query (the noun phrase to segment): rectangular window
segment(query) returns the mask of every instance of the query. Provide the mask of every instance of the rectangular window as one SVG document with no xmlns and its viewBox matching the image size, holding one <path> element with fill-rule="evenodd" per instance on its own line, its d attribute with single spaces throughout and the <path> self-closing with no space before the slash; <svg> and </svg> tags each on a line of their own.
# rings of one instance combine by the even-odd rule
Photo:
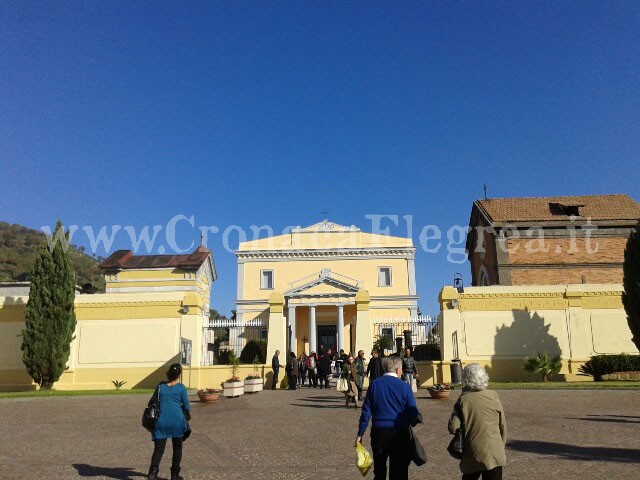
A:
<svg viewBox="0 0 640 480">
<path fill-rule="evenodd" d="M 391 267 L 378 267 L 378 287 L 386 287 L 391 286 L 392 278 L 391 271 Z"/>
<path fill-rule="evenodd" d="M 261 281 L 260 288 L 263 289 L 272 289 L 274 288 L 273 283 L 273 270 L 261 270 Z"/>
</svg>

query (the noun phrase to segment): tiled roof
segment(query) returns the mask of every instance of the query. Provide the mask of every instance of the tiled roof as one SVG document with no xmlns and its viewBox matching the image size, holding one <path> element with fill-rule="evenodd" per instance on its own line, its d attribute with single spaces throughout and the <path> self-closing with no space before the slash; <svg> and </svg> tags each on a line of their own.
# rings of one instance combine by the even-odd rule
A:
<svg viewBox="0 0 640 480">
<path fill-rule="evenodd" d="M 475 201 L 478 206 L 486 213 L 491 221 L 496 222 L 558 221 L 566 221 L 570 218 L 563 207 L 578 207 L 580 218 L 589 218 L 594 221 L 603 220 L 640 220 L 640 204 L 627 195 L 623 194 L 611 194 L 609 195 L 570 196 L 546 197 L 512 198 L 499 198 Z"/>
<path fill-rule="evenodd" d="M 131 250 L 118 250 L 100 264 L 100 268 L 104 270 L 119 269 L 171 268 L 198 268 L 204 263 L 211 253 L 205 246 L 200 246 L 190 254 L 174 255 L 145 255 L 137 256 L 133 255 Z"/>
</svg>

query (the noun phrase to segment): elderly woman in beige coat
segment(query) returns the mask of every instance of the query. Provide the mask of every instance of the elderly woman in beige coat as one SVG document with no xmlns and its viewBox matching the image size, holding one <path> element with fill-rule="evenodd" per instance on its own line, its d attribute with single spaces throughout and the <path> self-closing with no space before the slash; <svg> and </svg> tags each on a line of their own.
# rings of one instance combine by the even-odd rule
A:
<svg viewBox="0 0 640 480">
<path fill-rule="evenodd" d="M 457 402 L 448 424 L 449 432 L 453 434 L 462 425 L 458 412 L 462 413 L 464 429 L 463 453 L 460 465 L 463 480 L 494 480 L 502 480 L 502 470 L 506 463 L 505 445 L 507 432 L 506 421 L 502 405 L 496 392 L 487 389 L 489 378 L 484 368 L 477 364 L 469 364 L 464 368 L 462 376 L 463 388 L 461 395 Z"/>
</svg>

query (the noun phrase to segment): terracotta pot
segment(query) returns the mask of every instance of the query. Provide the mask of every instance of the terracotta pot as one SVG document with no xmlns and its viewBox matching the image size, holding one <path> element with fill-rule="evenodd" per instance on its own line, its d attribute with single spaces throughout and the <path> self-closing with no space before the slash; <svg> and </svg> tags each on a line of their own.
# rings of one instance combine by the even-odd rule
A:
<svg viewBox="0 0 640 480">
<path fill-rule="evenodd" d="M 451 392 L 451 390 L 437 390 L 429 389 L 429 392 L 432 398 L 437 399 L 444 399 L 448 398 Z"/>
<path fill-rule="evenodd" d="M 220 395 L 219 393 L 198 393 L 198 395 L 200 402 L 205 403 L 213 403 L 217 401 L 219 399 Z"/>
</svg>

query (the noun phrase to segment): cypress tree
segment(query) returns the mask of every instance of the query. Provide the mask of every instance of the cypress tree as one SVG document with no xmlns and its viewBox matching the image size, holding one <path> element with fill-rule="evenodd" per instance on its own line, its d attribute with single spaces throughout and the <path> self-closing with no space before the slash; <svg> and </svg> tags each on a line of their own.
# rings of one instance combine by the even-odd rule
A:
<svg viewBox="0 0 640 480">
<path fill-rule="evenodd" d="M 41 389 L 50 389 L 66 369 L 76 323 L 74 307 L 75 287 L 75 275 L 68 247 L 68 233 L 64 233 L 59 219 L 54 234 L 43 247 L 33 267 L 29 297 L 25 312 L 25 324 L 22 347 L 24 363 L 29 374 Z"/>
<path fill-rule="evenodd" d="M 632 334 L 632 340 L 640 351 L 640 221 L 639 221 L 627 242 L 624 254 L 623 275 L 623 281 L 624 291 L 622 296 L 622 300 L 627 316 L 628 324 Z"/>
</svg>

